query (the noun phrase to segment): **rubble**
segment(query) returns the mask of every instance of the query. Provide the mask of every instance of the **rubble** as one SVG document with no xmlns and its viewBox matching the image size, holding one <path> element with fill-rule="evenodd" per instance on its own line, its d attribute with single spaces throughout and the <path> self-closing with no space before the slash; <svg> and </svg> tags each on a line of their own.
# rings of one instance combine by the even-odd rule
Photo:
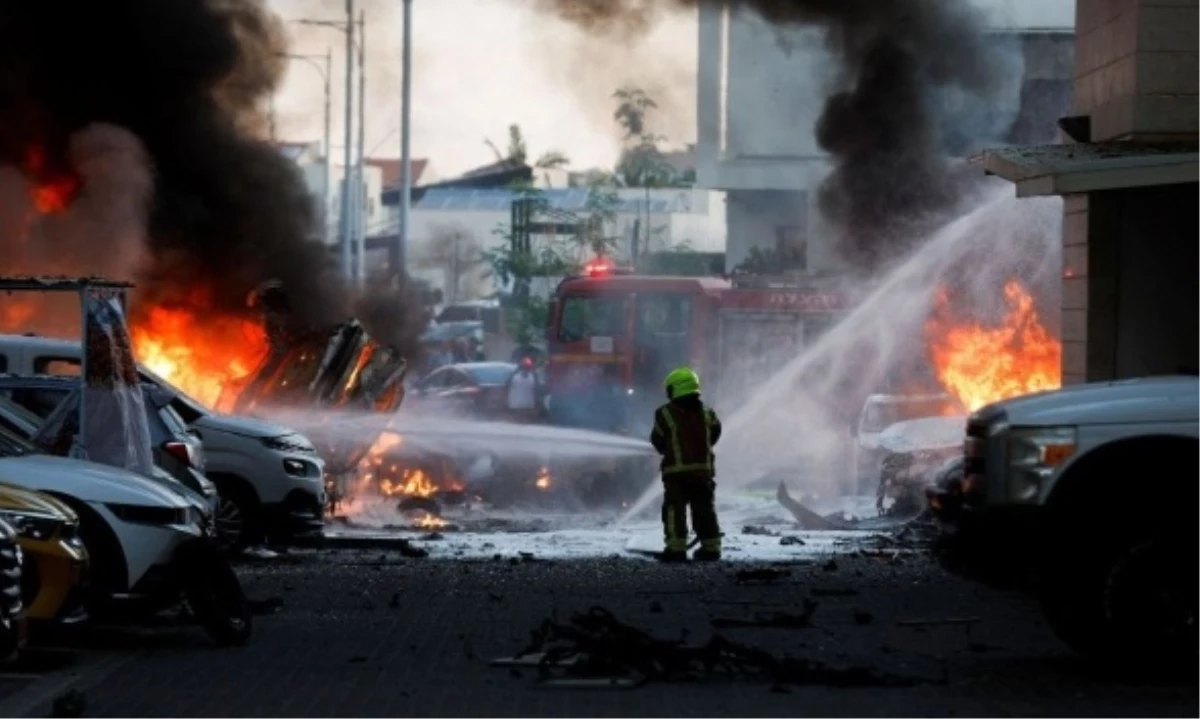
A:
<svg viewBox="0 0 1200 719">
<path fill-rule="evenodd" d="M 494 660 L 491 664 L 497 667 L 536 667 L 540 686 L 564 688 L 633 688 L 648 682 L 694 681 L 711 677 L 740 678 L 782 687 L 789 685 L 822 685 L 838 687 L 906 687 L 935 680 L 889 674 L 863 666 L 835 667 L 813 660 L 788 656 L 777 656 L 757 647 L 735 642 L 716 634 L 705 644 L 685 645 L 683 641 L 659 639 L 636 627 L 620 622 L 606 608 L 594 607 L 587 612 L 575 614 L 566 625 L 549 619 L 533 632 L 530 645 L 513 657 Z"/>
<path fill-rule="evenodd" d="M 811 628 L 813 625 L 811 621 L 818 607 L 818 603 L 810 599 L 805 599 L 803 603 L 803 610 L 798 614 L 781 611 L 766 613 L 759 612 L 749 619 L 717 617 L 711 620 L 712 626 L 720 628 Z"/>
</svg>

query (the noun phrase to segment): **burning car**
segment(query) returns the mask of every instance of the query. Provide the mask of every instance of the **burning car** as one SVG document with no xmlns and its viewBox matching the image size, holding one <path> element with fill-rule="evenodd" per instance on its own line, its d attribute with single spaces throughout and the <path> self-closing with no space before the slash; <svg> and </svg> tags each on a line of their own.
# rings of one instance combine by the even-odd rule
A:
<svg viewBox="0 0 1200 719">
<path fill-rule="evenodd" d="M 922 417 L 892 424 L 879 434 L 878 447 L 884 453 L 876 503 L 879 514 L 916 515 L 925 508 L 925 489 L 932 484 L 938 471 L 946 462 L 962 455 L 962 435 L 966 422 L 966 415 L 952 416 Z"/>
</svg>

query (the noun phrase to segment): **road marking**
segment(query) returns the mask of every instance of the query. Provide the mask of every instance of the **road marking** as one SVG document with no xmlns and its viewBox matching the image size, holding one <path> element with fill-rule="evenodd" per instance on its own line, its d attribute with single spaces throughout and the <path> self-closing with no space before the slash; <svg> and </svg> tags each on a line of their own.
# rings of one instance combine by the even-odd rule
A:
<svg viewBox="0 0 1200 719">
<path fill-rule="evenodd" d="M 42 675 L 33 681 L 30 687 L 17 692 L 0 702 L 0 717 L 34 717 L 49 716 L 50 707 L 57 696 L 73 689 L 83 692 L 95 686 L 124 666 L 143 655 L 142 650 L 119 654 L 112 654 L 76 667 Z"/>
</svg>

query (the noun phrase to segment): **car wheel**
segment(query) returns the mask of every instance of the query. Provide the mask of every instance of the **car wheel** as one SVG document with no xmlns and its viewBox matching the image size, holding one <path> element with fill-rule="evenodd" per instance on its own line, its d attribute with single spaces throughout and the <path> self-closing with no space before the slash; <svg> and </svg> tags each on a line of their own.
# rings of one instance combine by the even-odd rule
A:
<svg viewBox="0 0 1200 719">
<path fill-rule="evenodd" d="M 260 521 L 257 501 L 250 493 L 236 485 L 226 485 L 219 488 L 218 507 L 215 521 L 217 546 L 227 551 L 235 552 L 241 551 L 254 542 L 259 531 Z"/>
<path fill-rule="evenodd" d="M 1128 534 L 1087 543 L 1073 542 L 1071 555 L 1061 554 L 1056 567 L 1048 567 L 1042 582 L 1041 601 L 1046 619 L 1058 637 L 1076 652 L 1132 668 L 1196 660 L 1198 595 L 1195 579 L 1184 569 L 1198 566 L 1195 536 L 1185 537 L 1176 532 L 1160 531 Z"/>
</svg>

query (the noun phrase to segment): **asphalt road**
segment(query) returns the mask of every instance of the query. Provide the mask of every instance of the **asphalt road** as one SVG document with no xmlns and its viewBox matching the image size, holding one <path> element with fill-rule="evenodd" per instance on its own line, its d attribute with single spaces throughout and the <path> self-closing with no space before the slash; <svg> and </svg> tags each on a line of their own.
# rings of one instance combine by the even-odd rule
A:
<svg viewBox="0 0 1200 719">
<path fill-rule="evenodd" d="M 0 701 L 0 716 L 47 716 L 52 698 L 72 689 L 86 697 L 86 716 L 832 716 L 1197 716 L 1198 690 L 1194 672 L 1188 680 L 1122 680 L 1096 672 L 1061 648 L 1028 600 L 955 580 L 919 556 L 897 558 L 840 556 L 806 565 L 775 566 L 787 574 L 768 584 L 740 583 L 736 573 L 749 565 L 664 566 L 628 558 L 558 561 L 463 561 L 408 559 L 378 549 L 302 555 L 240 569 L 252 597 L 283 599 L 277 613 L 258 617 L 252 645 L 237 650 L 215 650 L 197 629 L 96 632 L 89 641 L 92 659 L 68 673 L 55 673 Z M 490 667 L 489 660 L 514 654 L 529 643 L 531 631 L 552 615 L 561 620 L 595 605 L 607 608 L 621 620 L 664 637 L 704 643 L 715 630 L 733 640 L 843 668 L 859 667 L 909 680 L 911 686 L 839 688 L 826 680 L 788 686 L 741 677 L 703 677 L 689 682 L 649 682 L 630 689 L 570 689 L 539 686 L 536 671 Z M 756 613 L 799 612 L 806 596 L 818 603 L 809 628 L 712 628 L 712 619 L 749 619 Z"/>
</svg>

